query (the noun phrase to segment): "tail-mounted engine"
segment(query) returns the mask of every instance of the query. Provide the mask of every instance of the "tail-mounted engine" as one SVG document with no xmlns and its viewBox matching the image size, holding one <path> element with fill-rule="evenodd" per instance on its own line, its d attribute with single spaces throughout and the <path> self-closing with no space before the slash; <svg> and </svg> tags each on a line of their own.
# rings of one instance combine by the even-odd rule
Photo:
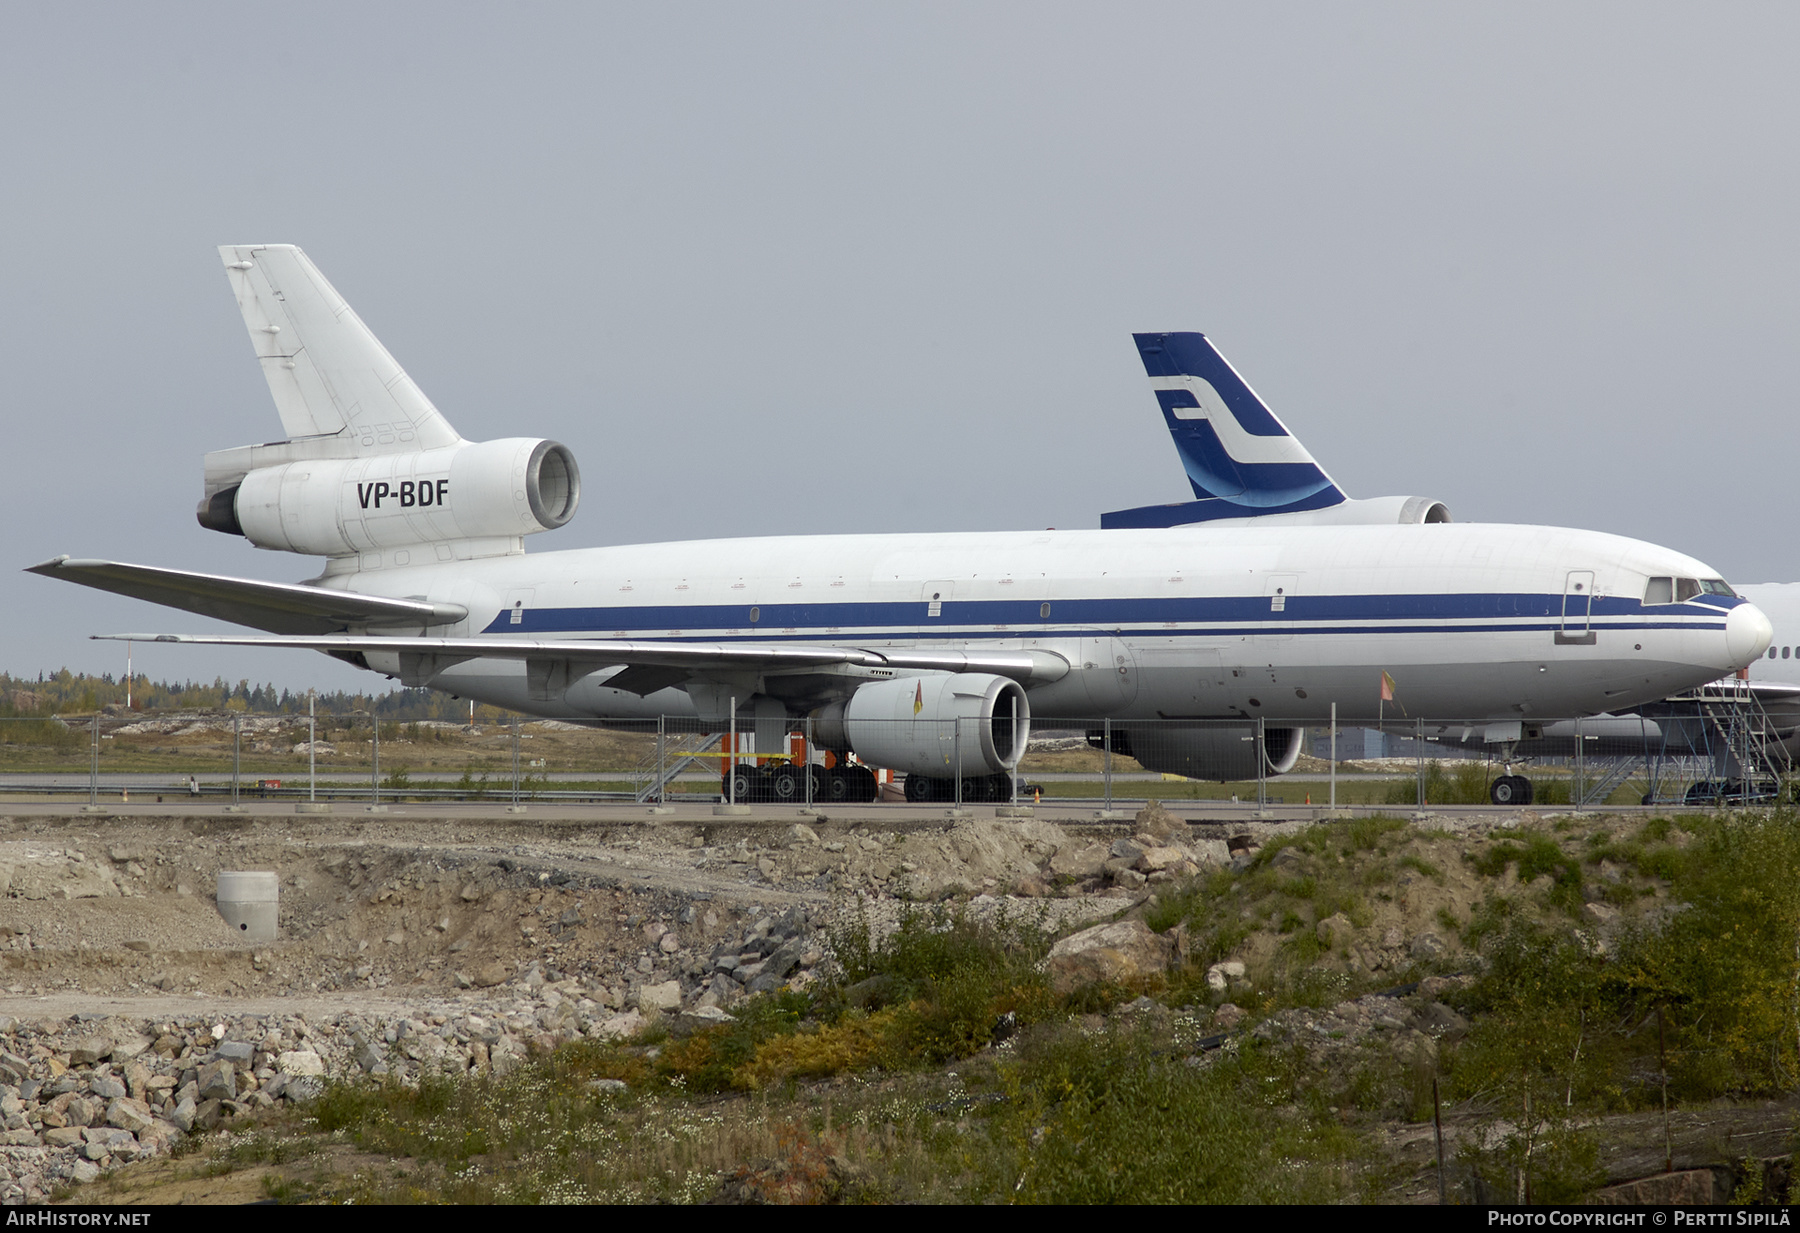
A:
<svg viewBox="0 0 1800 1233">
<path fill-rule="evenodd" d="M 245 537 L 258 547 L 332 557 L 447 541 L 510 540 L 567 524 L 578 506 L 580 481 L 574 457 L 565 446 L 548 440 L 513 438 L 410 452 L 347 458 L 320 458 L 279 461 L 281 445 L 224 451 L 208 456 L 208 493 L 196 512 L 201 526 Z M 276 455 L 270 465 L 244 466 L 264 459 L 240 457 L 261 451 Z"/>
</svg>

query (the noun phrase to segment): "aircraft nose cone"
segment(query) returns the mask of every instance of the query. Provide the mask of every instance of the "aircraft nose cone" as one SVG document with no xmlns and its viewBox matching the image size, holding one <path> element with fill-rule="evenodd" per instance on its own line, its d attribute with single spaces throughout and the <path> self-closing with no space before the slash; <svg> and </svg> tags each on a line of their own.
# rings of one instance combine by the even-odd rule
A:
<svg viewBox="0 0 1800 1233">
<path fill-rule="evenodd" d="M 1761 609 L 1752 604 L 1744 603 L 1733 608 L 1728 615 L 1726 625 L 1726 644 L 1731 667 L 1735 669 L 1745 667 L 1760 657 L 1772 641 L 1773 632 L 1771 622 Z"/>
</svg>

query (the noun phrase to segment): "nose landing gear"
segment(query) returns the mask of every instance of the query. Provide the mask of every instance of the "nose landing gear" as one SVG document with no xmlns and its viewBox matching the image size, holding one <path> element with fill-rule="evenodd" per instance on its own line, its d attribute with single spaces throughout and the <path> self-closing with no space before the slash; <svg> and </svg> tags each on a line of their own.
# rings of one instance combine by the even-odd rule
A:
<svg viewBox="0 0 1800 1233">
<path fill-rule="evenodd" d="M 1508 774 L 1496 778 L 1490 786 L 1490 800 L 1493 804 L 1505 806 L 1531 804 L 1533 800 L 1533 786 L 1530 780 L 1522 776 Z"/>
</svg>

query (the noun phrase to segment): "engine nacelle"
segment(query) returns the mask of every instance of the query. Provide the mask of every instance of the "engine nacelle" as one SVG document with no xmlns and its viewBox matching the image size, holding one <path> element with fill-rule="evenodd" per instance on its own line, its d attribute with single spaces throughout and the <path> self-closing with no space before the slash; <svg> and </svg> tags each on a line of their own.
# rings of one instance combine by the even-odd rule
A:
<svg viewBox="0 0 1800 1233">
<path fill-rule="evenodd" d="M 823 708 L 816 717 L 815 739 L 826 748 L 851 749 L 863 762 L 911 774 L 974 777 L 1011 771 L 1026 752 L 1031 716 L 1025 691 L 1016 681 L 990 674 L 963 674 L 903 678 L 861 686 L 848 701 Z"/>
<path fill-rule="evenodd" d="M 1246 518 L 1220 519 L 1202 524 L 1209 526 L 1322 526 L 1345 525 L 1413 525 L 1450 523 L 1452 518 L 1447 506 L 1434 498 L 1414 496 L 1387 496 L 1364 499 L 1349 499 L 1321 509 Z"/>
<path fill-rule="evenodd" d="M 1234 727 L 1186 727 L 1171 725 L 1115 725 L 1112 729 L 1113 751 L 1132 757 L 1151 772 L 1179 774 L 1191 778 L 1223 781 L 1257 779 L 1255 728 Z M 1263 774 L 1282 775 L 1293 769 L 1304 746 L 1304 728 L 1267 727 L 1264 734 L 1265 752 Z M 1100 730 L 1088 733 L 1090 744 L 1103 748 L 1105 738 Z"/>
<path fill-rule="evenodd" d="M 403 453 L 299 460 L 247 471 L 237 485 L 213 492 L 196 512 L 203 527 L 244 536 L 259 547 L 313 555 L 338 556 L 456 540 L 511 539 L 565 525 L 578 507 L 580 480 L 575 460 L 566 446 L 548 440 L 513 438 Z"/>
</svg>

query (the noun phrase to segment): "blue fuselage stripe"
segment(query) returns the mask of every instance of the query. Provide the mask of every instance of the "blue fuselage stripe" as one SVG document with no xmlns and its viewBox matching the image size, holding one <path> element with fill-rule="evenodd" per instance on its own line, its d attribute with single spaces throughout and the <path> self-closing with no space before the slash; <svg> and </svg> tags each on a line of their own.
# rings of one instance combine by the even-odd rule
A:
<svg viewBox="0 0 1800 1233">
<path fill-rule="evenodd" d="M 1725 602 L 1646 606 L 1634 599 L 1600 597 L 1565 614 L 1561 595 L 1495 593 L 1453 595 L 1287 596 L 1281 611 L 1272 611 L 1270 596 L 1091 599 L 1052 600 L 1046 616 L 1043 600 L 945 600 L 933 616 L 926 601 L 711 604 L 528 608 L 502 611 L 483 632 L 527 636 L 578 634 L 597 636 L 656 630 L 703 638 L 716 631 L 756 637 L 843 637 L 840 631 L 857 630 L 862 637 L 1062 637 L 1104 634 L 1130 627 L 1137 633 L 1225 636 L 1311 634 L 1386 634 L 1452 632 L 1519 632 L 1567 628 L 1650 629 L 1722 629 Z"/>
</svg>

